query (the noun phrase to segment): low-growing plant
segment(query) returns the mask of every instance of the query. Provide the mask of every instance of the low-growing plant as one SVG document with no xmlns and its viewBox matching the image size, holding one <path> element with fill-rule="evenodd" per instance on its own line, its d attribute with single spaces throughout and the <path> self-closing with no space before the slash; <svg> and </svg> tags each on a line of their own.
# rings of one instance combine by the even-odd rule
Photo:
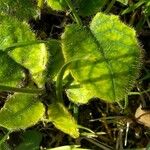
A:
<svg viewBox="0 0 150 150">
<path fill-rule="evenodd" d="M 40 121 L 47 122 L 51 122 L 60 130 L 74 138 L 78 138 L 80 133 L 79 132 L 77 122 L 65 106 L 63 100 L 63 93 L 65 93 L 70 101 L 76 104 L 83 104 L 88 103 L 91 98 L 96 97 L 108 103 L 117 103 L 122 107 L 123 107 L 121 103 L 132 89 L 133 88 L 140 71 L 143 53 L 137 39 L 135 30 L 122 22 L 117 15 L 107 14 L 99 11 L 105 4 L 100 0 L 92 1 L 94 0 L 77 0 L 73 2 L 70 0 L 47 0 L 46 4 L 41 0 L 36 3 L 31 1 L 21 0 L 22 1 L 12 0 L 2 0 L 0 3 L 0 62 L 1 66 L 0 71 L 0 90 L 3 91 L 10 92 L 4 105 L 0 111 L 0 126 L 6 128 L 10 133 L 22 129 L 23 130 L 36 124 Z M 53 10 L 66 12 L 71 11 L 70 15 L 73 21 L 66 26 L 59 40 L 54 39 L 40 40 L 37 39 L 35 34 L 30 27 L 28 23 L 29 19 L 39 14 L 39 11 L 46 5 Z M 92 18 L 90 22 L 82 22 L 79 16 Z M 50 98 L 46 108 L 43 97 L 46 95 Z"/>
</svg>

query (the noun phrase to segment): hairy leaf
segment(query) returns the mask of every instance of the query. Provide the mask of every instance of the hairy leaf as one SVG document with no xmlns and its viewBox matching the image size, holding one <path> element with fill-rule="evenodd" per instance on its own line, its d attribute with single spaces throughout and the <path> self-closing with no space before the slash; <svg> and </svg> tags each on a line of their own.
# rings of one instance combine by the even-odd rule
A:
<svg viewBox="0 0 150 150">
<path fill-rule="evenodd" d="M 20 1 L 16 0 L 1 0 L 0 3 L 0 14 L 6 14 L 4 15 L 14 16 L 22 20 L 26 19 L 27 21 L 30 17 L 31 18 L 38 15 L 38 10 L 34 0 L 18 0 Z"/>
<path fill-rule="evenodd" d="M 63 56 L 60 42 L 56 40 L 52 40 L 47 43 L 47 44 L 49 56 L 49 59 L 47 67 L 47 76 L 51 78 L 51 79 L 55 79 L 57 74 L 62 66 L 63 66 L 64 62 L 64 58 Z"/>
<path fill-rule="evenodd" d="M 48 7 L 49 5 L 53 10 L 62 11 L 66 9 L 67 5 L 65 1 L 66 0 L 47 0 Z"/>
<path fill-rule="evenodd" d="M 0 126 L 4 127 L 10 130 L 13 130 L 24 129 L 31 126 L 36 124 L 43 116 L 45 111 L 45 109 L 43 105 L 39 100 L 36 95 L 28 94 L 20 94 L 16 93 L 9 98 L 8 99 L 4 106 L 0 111 Z"/>
<path fill-rule="evenodd" d="M 10 49 L 10 51 L 8 51 L 9 56 L 11 56 L 15 61 L 23 66 L 29 70 L 32 76 L 34 81 L 40 86 L 41 86 L 44 84 L 44 80 L 45 78 L 44 73 L 43 73 L 46 67 L 47 59 L 47 53 L 46 48 L 44 44 L 31 44 L 31 45 L 20 47 L 14 49 Z M 6 48 L 11 46 L 11 45 L 19 43 L 34 42 L 36 41 L 35 35 L 30 28 L 27 23 L 23 22 L 23 23 L 12 17 L 6 16 L 1 16 L 0 25 L 0 49 L 4 51 Z"/>
<path fill-rule="evenodd" d="M 70 87 L 70 88 L 66 90 L 67 95 L 70 100 L 75 103 L 79 103 L 84 104 L 88 102 L 92 97 L 93 99 L 93 93 L 91 93 L 91 91 L 87 89 L 84 88 L 86 87 L 81 87 L 83 86 L 76 82 L 73 82 Z"/>
<path fill-rule="evenodd" d="M 134 29 L 131 28 L 121 22 L 117 16 L 113 15 L 106 15 L 102 13 L 98 13 L 93 19 L 90 25 L 90 28 L 83 27 L 76 25 L 71 25 L 67 26 L 63 35 L 62 36 L 62 47 L 65 59 L 67 62 L 79 58 L 84 60 L 79 61 L 75 61 L 70 68 L 71 73 L 74 78 L 76 82 L 80 83 L 84 89 L 89 90 L 94 97 L 98 97 L 106 101 L 111 102 L 119 101 L 124 98 L 124 97 L 132 88 L 139 73 L 139 69 L 141 65 L 141 49 L 138 43 Z"/>
<path fill-rule="evenodd" d="M 74 138 L 76 138 L 80 135 L 79 134 L 77 127 L 77 124 L 73 117 L 71 115 L 65 107 L 60 103 L 55 103 L 57 104 L 53 104 L 49 106 L 48 111 L 49 121 L 50 121 L 59 129 L 65 133 L 68 134 Z"/>
<path fill-rule="evenodd" d="M 40 143 L 42 139 L 42 137 L 41 133 L 33 130 L 34 131 L 26 131 L 23 135 L 21 144 L 18 146 L 17 146 L 15 150 L 39 150 L 40 146 Z"/>
<path fill-rule="evenodd" d="M 4 52 L 0 51 L 0 85 L 8 86 L 17 87 L 21 85 L 21 82 L 24 78 L 23 68 L 19 65 L 11 58 L 6 54 Z"/>
</svg>

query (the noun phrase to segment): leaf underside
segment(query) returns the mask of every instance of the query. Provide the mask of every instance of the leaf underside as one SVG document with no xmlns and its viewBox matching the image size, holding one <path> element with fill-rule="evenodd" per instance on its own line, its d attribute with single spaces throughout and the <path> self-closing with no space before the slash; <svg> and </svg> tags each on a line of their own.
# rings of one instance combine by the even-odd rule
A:
<svg viewBox="0 0 150 150">
<path fill-rule="evenodd" d="M 59 129 L 65 133 L 68 134 L 74 138 L 76 138 L 80 135 L 79 134 L 77 127 L 77 124 L 73 117 L 71 115 L 65 107 L 60 103 L 55 103 L 57 104 L 53 104 L 49 106 L 48 111 L 48 117 L 50 118 L 48 118 L 50 122 L 51 122 Z"/>
<path fill-rule="evenodd" d="M 93 19 L 91 23 L 89 28 L 79 26 L 75 24 L 67 26 L 63 35 L 62 36 L 62 47 L 64 55 L 66 62 L 75 59 L 79 58 L 84 60 L 79 61 L 75 61 L 70 67 L 70 71 L 76 82 L 78 82 L 84 90 L 88 90 L 85 93 L 89 92 L 88 97 L 97 97 L 102 99 L 108 102 L 114 102 L 122 100 L 127 93 L 131 90 L 138 76 L 141 64 L 142 53 L 136 37 L 135 31 L 131 28 L 121 22 L 117 16 L 113 15 L 108 15 L 101 13 L 97 13 Z M 77 92 L 70 88 L 69 92 L 76 94 Z M 72 101 L 81 101 L 77 99 Z M 80 87 L 78 90 L 80 94 Z"/>
<path fill-rule="evenodd" d="M 36 124 L 43 116 L 45 111 L 45 109 L 43 105 L 36 96 L 37 95 L 27 94 L 20 94 L 16 93 L 6 100 L 7 101 L 4 106 L 0 111 L 0 126 L 2 126 L 12 131 L 20 129 L 24 129 L 31 126 Z"/>
</svg>

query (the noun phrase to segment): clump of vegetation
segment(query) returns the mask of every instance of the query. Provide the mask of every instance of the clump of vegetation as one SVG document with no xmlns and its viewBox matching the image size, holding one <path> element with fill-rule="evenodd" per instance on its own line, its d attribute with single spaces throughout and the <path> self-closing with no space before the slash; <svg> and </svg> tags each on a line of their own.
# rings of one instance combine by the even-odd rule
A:
<svg viewBox="0 0 150 150">
<path fill-rule="evenodd" d="M 145 26 L 149 28 L 149 2 L 145 1 L 137 2 L 131 2 L 119 0 L 106 1 L 96 0 L 78 0 L 74 1 L 68 0 L 54 0 L 20 1 L 2 0 L 0 3 L 0 61 L 1 65 L 0 72 L 0 95 L 1 105 L 0 116 L 1 138 L 0 145 L 1 149 L 13 149 L 17 150 L 38 149 L 69 149 L 100 149 L 109 150 L 114 149 L 118 150 L 134 148 L 142 148 L 149 147 L 148 143 L 150 134 L 147 124 L 149 124 L 141 119 L 149 116 L 149 87 L 142 84 L 149 79 L 149 75 L 147 67 L 144 63 L 144 51 L 139 42 L 136 31 L 142 35 Z M 142 108 L 144 113 L 140 113 L 140 115 L 133 116 L 137 108 Z M 146 75 L 140 73 L 144 67 Z M 138 25 L 136 18 L 137 14 L 140 19 Z M 46 17 L 51 20 L 49 22 Z"/>
</svg>

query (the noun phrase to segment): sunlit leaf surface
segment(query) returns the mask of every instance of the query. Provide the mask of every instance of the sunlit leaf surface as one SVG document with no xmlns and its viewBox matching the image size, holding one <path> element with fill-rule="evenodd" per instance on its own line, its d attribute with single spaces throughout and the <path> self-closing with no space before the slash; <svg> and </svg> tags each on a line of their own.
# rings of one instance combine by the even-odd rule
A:
<svg viewBox="0 0 150 150">
<path fill-rule="evenodd" d="M 108 102 L 113 102 L 120 101 L 132 88 L 138 76 L 141 64 L 141 60 L 142 54 L 141 49 L 136 38 L 136 34 L 134 30 L 123 23 L 119 20 L 118 16 L 112 15 L 108 15 L 101 13 L 97 13 L 93 19 L 89 27 L 82 27 L 75 24 L 67 26 L 63 35 L 62 36 L 62 47 L 64 55 L 66 62 L 76 59 L 84 59 L 82 60 L 76 61 L 70 66 L 70 71 L 76 82 L 77 82 L 94 97 L 98 97 Z M 79 96 L 82 90 L 79 89 Z M 77 102 L 80 100 L 76 100 Z"/>
<path fill-rule="evenodd" d="M 10 130 L 13 130 L 24 129 L 31 126 L 35 124 L 43 117 L 45 110 L 45 109 L 43 105 L 37 97 L 36 95 L 30 94 L 17 94 L 17 93 L 8 98 L 7 101 L 4 106 L 0 111 L 0 126 L 2 126 Z"/>
<path fill-rule="evenodd" d="M 58 103 L 54 104 L 51 104 L 48 109 L 48 115 L 49 119 L 48 117 L 49 121 L 50 121 L 59 129 L 65 133 L 68 134 L 74 138 L 76 138 L 80 135 L 79 134 L 77 127 L 77 124 L 73 117 L 71 115 L 68 111 L 63 105 L 64 104 Z"/>
</svg>

